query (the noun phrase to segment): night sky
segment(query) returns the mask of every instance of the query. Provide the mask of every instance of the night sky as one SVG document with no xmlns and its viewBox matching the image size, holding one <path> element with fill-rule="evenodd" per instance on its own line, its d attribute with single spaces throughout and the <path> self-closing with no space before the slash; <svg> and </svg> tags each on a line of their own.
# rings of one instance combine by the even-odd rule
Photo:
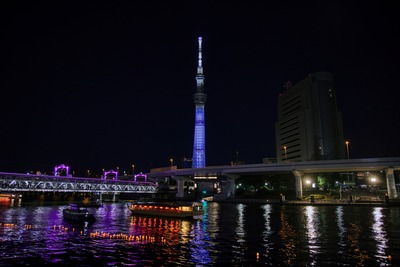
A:
<svg viewBox="0 0 400 267">
<path fill-rule="evenodd" d="M 339 109 L 342 113 L 345 139 L 349 141 L 350 158 L 400 157 L 399 112 L 399 15 L 394 1 L 359 2 L 343 1 L 121 1 L 0 1 L 0 80 L 1 96 L 0 171 L 25 172 L 35 170 L 50 173 L 56 165 L 66 164 L 80 176 L 88 169 L 93 173 L 117 168 L 131 172 L 134 163 L 136 172 L 147 172 L 152 168 L 169 166 L 171 157 L 179 167 L 182 157 L 192 157 L 195 107 L 193 101 L 196 85 L 198 47 L 197 36 L 203 36 L 203 62 L 207 100 L 205 107 L 206 131 L 206 161 L 208 166 L 226 165 L 237 158 L 247 164 L 260 163 L 264 157 L 276 157 L 274 125 L 277 120 L 277 99 L 288 80 L 295 84 L 311 73 L 322 71 L 332 72 Z"/>
</svg>

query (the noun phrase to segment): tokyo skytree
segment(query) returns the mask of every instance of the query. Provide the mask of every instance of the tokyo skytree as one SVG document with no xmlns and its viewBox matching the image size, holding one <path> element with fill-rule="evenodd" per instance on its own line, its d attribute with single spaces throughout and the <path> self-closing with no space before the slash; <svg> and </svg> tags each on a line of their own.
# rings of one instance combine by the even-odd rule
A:
<svg viewBox="0 0 400 267">
<path fill-rule="evenodd" d="M 202 168 L 206 166 L 205 151 L 205 118 L 204 109 L 207 96 L 204 92 L 204 79 L 202 63 L 202 37 L 198 37 L 199 52 L 198 53 L 198 65 L 197 70 L 196 81 L 197 87 L 196 92 L 193 96 L 195 107 L 195 121 L 194 138 L 193 153 L 192 164 L 192 168 Z"/>
</svg>

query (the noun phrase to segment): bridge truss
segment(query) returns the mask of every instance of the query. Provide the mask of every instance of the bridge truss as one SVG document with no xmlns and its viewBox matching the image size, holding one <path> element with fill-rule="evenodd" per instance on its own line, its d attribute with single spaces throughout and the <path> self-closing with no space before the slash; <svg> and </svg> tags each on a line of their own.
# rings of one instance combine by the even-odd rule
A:
<svg viewBox="0 0 400 267">
<path fill-rule="evenodd" d="M 151 182 L 139 182 L 124 180 L 108 180 L 97 178 L 84 178 L 60 176 L 34 175 L 28 174 L 4 173 L 0 172 L 0 192 L 66 192 L 89 193 L 156 193 L 158 189 L 158 184 Z"/>
</svg>

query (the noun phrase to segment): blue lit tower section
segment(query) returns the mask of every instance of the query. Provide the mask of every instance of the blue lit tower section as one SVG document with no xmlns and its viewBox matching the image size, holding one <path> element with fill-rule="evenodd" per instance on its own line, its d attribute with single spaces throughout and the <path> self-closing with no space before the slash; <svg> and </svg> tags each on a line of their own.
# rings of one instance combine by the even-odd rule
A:
<svg viewBox="0 0 400 267">
<path fill-rule="evenodd" d="M 194 140 L 193 153 L 192 164 L 192 168 L 201 168 L 206 166 L 205 153 L 205 121 L 204 108 L 207 96 L 204 92 L 204 79 L 202 63 L 202 37 L 198 37 L 199 50 L 198 59 L 198 65 L 197 70 L 196 81 L 197 87 L 196 92 L 193 96 L 195 107 L 195 119 Z"/>
</svg>

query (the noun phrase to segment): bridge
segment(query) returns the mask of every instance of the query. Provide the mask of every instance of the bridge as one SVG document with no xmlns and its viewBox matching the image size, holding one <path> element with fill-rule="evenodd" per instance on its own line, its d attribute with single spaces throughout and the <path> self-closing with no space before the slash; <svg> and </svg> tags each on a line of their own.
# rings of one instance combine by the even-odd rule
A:
<svg viewBox="0 0 400 267">
<path fill-rule="evenodd" d="M 292 173 L 295 181 L 296 191 L 296 197 L 302 198 L 303 194 L 303 179 L 307 174 L 318 173 L 343 172 L 384 172 L 386 177 L 387 194 L 390 199 L 398 198 L 395 181 L 394 172 L 400 170 L 400 158 L 375 158 L 357 159 L 335 160 L 306 161 L 300 162 L 294 162 L 286 161 L 278 163 L 249 164 L 243 165 L 212 166 L 203 168 L 173 169 L 150 173 L 147 174 L 149 178 L 158 179 L 165 177 L 170 177 L 175 178 L 178 182 L 177 186 L 178 192 L 178 196 L 183 194 L 184 180 L 191 180 L 195 182 L 197 187 L 203 187 L 199 190 L 212 190 L 218 185 L 218 177 L 223 176 L 230 178 L 229 186 L 220 189 L 228 196 L 234 193 L 235 189 L 235 185 L 234 180 L 244 175 L 279 174 L 288 173 Z"/>
<path fill-rule="evenodd" d="M 122 193 L 156 193 L 158 188 L 158 184 L 147 181 L 147 177 L 144 175 L 145 179 L 137 180 L 139 179 L 129 180 L 111 179 L 89 178 L 84 178 L 68 176 L 59 176 L 43 175 L 27 174 L 0 172 L 0 193 L 19 194 L 26 192 L 39 193 L 49 192 L 66 193 L 92 193 L 99 194 L 101 196 L 105 194 L 111 194 L 113 198 Z"/>
<path fill-rule="evenodd" d="M 159 181 L 170 178 L 177 180 L 177 197 L 184 197 L 184 186 L 187 181 L 192 182 L 197 190 L 215 193 L 229 197 L 235 193 L 235 180 L 243 175 L 284 174 L 293 174 L 296 190 L 296 197 L 301 198 L 303 194 L 303 180 L 308 174 L 317 173 L 342 172 L 384 172 L 386 177 L 387 194 L 390 199 L 398 198 L 395 181 L 394 172 L 400 170 L 400 158 L 369 158 L 365 159 L 330 160 L 295 162 L 288 162 L 238 165 L 214 166 L 199 168 L 171 169 L 136 175 L 133 180 L 122 180 L 115 177 L 111 179 L 106 179 L 106 175 L 102 178 L 89 178 L 73 177 L 69 175 L 64 176 L 56 175 L 40 175 L 0 172 L 0 193 L 45 192 L 85 193 L 110 194 L 117 195 L 123 193 L 158 193 L 159 183 L 149 181 Z M 221 181 L 220 177 L 228 177 L 228 181 Z M 145 177 L 138 180 L 137 177 Z"/>
</svg>

